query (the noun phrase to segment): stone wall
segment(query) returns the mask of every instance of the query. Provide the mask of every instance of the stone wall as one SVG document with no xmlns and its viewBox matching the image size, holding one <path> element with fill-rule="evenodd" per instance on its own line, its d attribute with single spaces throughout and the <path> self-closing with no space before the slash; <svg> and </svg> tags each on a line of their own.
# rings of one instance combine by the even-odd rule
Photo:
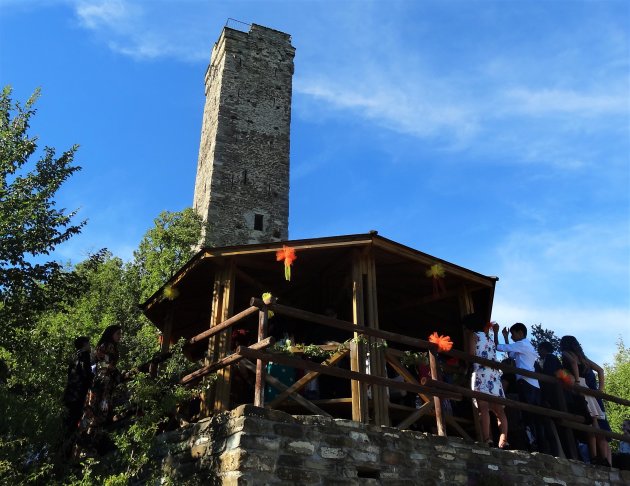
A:
<svg viewBox="0 0 630 486">
<path fill-rule="evenodd" d="M 214 47 L 205 80 L 206 94 L 193 205 L 206 223 L 204 244 L 210 246 L 225 246 L 287 240 L 289 207 L 289 147 L 294 49 L 289 35 L 253 24 L 248 33 L 226 27 Z"/>
<path fill-rule="evenodd" d="M 317 416 L 292 416 L 282 412 L 244 405 L 236 409 L 190 425 L 183 429 L 162 435 L 159 440 L 156 460 L 161 461 L 164 483 L 181 484 L 269 485 L 511 485 L 516 484 L 539 485 L 615 485 L 630 484 L 630 472 L 587 465 L 577 461 L 555 458 L 549 455 L 491 449 L 456 438 L 441 437 L 387 427 L 364 425 L 353 421 Z"/>
</svg>

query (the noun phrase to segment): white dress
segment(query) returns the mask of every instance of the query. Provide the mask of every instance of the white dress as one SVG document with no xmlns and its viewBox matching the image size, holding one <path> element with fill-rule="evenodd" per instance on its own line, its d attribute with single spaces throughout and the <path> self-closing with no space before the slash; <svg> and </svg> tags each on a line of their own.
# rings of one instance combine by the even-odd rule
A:
<svg viewBox="0 0 630 486">
<path fill-rule="evenodd" d="M 473 363 L 473 372 L 471 378 L 471 388 L 472 390 L 505 398 L 501 380 L 501 371 L 487 367 L 477 363 Z M 475 332 L 477 339 L 475 352 L 476 356 L 491 360 L 496 361 L 496 349 L 494 341 L 484 332 Z M 477 401 L 473 398 L 474 405 L 477 406 Z"/>
</svg>

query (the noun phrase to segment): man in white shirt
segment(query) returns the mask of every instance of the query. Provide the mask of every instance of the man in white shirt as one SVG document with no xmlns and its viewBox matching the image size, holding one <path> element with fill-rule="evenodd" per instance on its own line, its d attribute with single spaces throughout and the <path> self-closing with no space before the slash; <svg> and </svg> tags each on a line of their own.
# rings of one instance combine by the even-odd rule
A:
<svg viewBox="0 0 630 486">
<path fill-rule="evenodd" d="M 498 344 L 498 333 L 495 333 L 495 342 L 497 351 L 507 352 L 509 357 L 515 359 L 515 366 L 522 369 L 533 372 L 535 363 L 539 357 L 537 352 L 529 340 L 526 339 L 527 333 L 527 327 L 522 323 L 515 323 L 511 327 L 509 332 L 513 341 L 510 345 L 508 337 L 508 329 L 504 326 L 502 333 L 506 344 Z M 540 406 L 541 402 L 540 387 L 537 379 L 517 374 L 516 373 L 517 388 L 520 401 L 528 404 Z M 545 431 L 543 422 L 539 416 L 534 414 L 523 412 L 522 415 L 525 423 L 536 436 L 536 444 L 532 445 L 534 449 L 548 454 L 549 450 L 548 444 L 545 438 Z"/>
</svg>

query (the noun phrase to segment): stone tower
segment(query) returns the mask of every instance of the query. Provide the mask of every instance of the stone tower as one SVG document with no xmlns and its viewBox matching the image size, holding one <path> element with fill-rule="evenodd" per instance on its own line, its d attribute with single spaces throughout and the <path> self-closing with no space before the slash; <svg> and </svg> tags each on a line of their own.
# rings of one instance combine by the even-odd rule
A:
<svg viewBox="0 0 630 486">
<path fill-rule="evenodd" d="M 203 245 L 212 247 L 288 240 L 290 124 L 294 49 L 288 34 L 252 24 L 248 33 L 226 27 L 213 47 L 210 64 L 205 75 L 205 104 L 194 196 L 194 207 L 206 223 Z"/>
</svg>

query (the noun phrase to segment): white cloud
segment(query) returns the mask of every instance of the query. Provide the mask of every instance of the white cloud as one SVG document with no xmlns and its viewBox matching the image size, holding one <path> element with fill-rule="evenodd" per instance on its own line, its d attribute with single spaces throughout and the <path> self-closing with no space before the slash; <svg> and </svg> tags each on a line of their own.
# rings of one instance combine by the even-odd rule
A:
<svg viewBox="0 0 630 486">
<path fill-rule="evenodd" d="M 76 13 L 83 27 L 90 29 L 112 28 L 115 32 L 122 30 L 124 25 L 128 24 L 131 16 L 132 17 L 139 13 L 137 7 L 133 8 L 127 3 L 121 0 L 100 0 L 96 1 L 80 0 L 76 6 Z"/>
<path fill-rule="evenodd" d="M 575 116 L 590 117 L 612 115 L 627 115 L 630 111 L 630 93 L 626 87 L 625 92 L 618 93 L 600 92 L 595 93 L 581 92 L 574 90 L 544 89 L 534 89 L 522 87 L 509 89 L 502 95 L 504 103 L 504 114 L 521 114 L 539 116 L 557 113 Z"/>
<path fill-rule="evenodd" d="M 90 31 L 113 51 L 138 60 L 162 58 L 172 58 L 187 62 L 197 62 L 209 59 L 209 50 L 208 33 L 199 18 L 207 14 L 203 3 L 187 2 L 184 9 L 180 4 L 164 2 L 134 2 L 127 0 L 71 0 L 80 26 Z"/>
<path fill-rule="evenodd" d="M 553 330 L 556 336 L 571 335 L 575 336 L 582 345 L 587 355 L 598 364 L 611 363 L 616 350 L 616 343 L 621 336 L 627 346 L 630 339 L 630 309 L 621 307 L 611 307 L 599 306 L 595 307 L 572 305 L 568 307 L 561 305 L 525 305 L 521 302 L 503 298 L 502 293 L 498 291 L 493 308 L 493 319 L 499 322 L 501 326 L 509 326 L 516 322 L 524 322 L 530 330 L 533 324 L 541 324 L 543 328 Z"/>
<path fill-rule="evenodd" d="M 630 232 L 626 220 L 607 224 L 603 221 L 544 231 L 516 230 L 507 235 L 496 247 L 497 272 L 501 277 L 497 285 L 493 317 L 505 325 L 523 321 L 529 326 L 540 323 L 545 328 L 552 329 L 559 337 L 566 334 L 575 335 L 596 362 L 611 361 L 616 348 L 615 343 L 621 335 L 626 342 L 630 341 Z"/>
<path fill-rule="evenodd" d="M 296 92 L 313 98 L 316 104 L 326 103 L 330 108 L 351 111 L 377 124 L 398 132 L 423 138 L 437 136 L 445 132 L 450 133 L 458 142 L 470 138 L 477 130 L 475 118 L 468 110 L 465 103 L 450 102 L 443 97 L 432 99 L 425 94 L 431 90 L 427 88 L 429 83 L 415 77 L 413 86 L 390 83 L 388 79 L 375 79 L 360 86 L 347 79 L 296 79 L 294 86 Z"/>
<path fill-rule="evenodd" d="M 584 223 L 554 230 L 528 229 L 517 229 L 508 234 L 499 247 L 499 256 L 506 267 L 522 270 L 532 266 L 539 269 L 552 272 L 573 273 L 585 275 L 600 275 L 612 278 L 622 278 L 628 275 L 630 250 L 630 229 L 626 220 L 608 223 L 602 221 L 590 224 Z M 522 279 L 531 279 L 536 277 L 524 272 Z"/>
</svg>

